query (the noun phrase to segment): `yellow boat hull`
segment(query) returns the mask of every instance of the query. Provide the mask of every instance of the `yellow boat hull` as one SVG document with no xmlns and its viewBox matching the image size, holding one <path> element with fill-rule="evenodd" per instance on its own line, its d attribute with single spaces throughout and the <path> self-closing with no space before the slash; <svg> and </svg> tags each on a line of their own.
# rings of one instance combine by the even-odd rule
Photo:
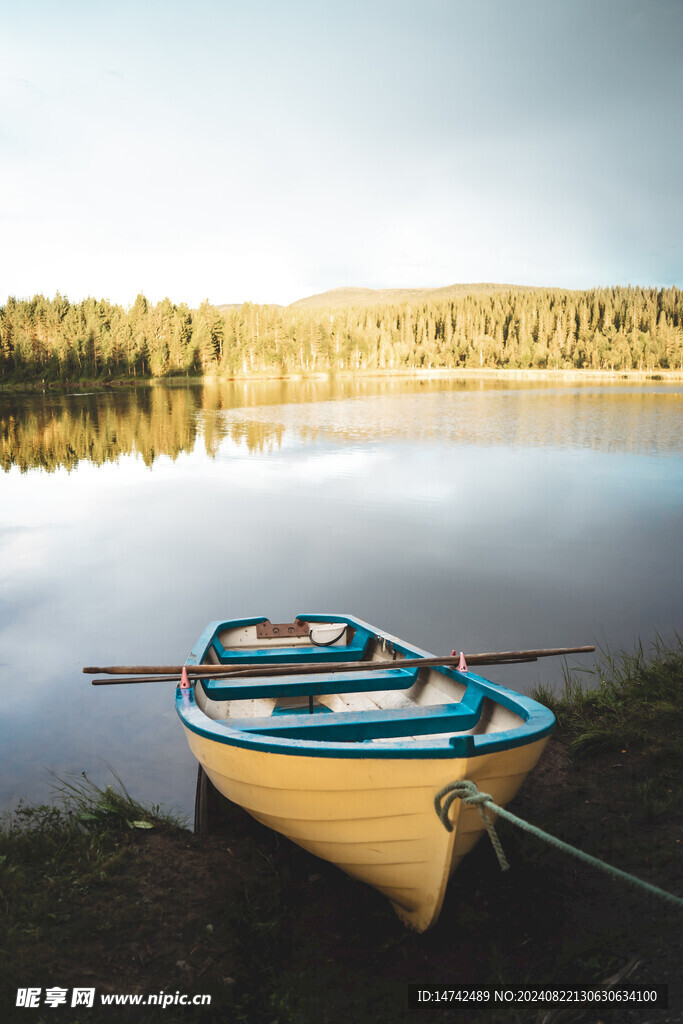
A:
<svg viewBox="0 0 683 1024">
<path fill-rule="evenodd" d="M 455 868 L 481 837 L 484 827 L 478 809 L 454 800 L 449 813 L 455 830 L 448 833 L 434 811 L 434 795 L 448 783 L 468 778 L 502 807 L 513 798 L 542 753 L 547 736 L 523 745 L 473 757 L 444 759 L 345 758 L 284 755 L 217 742 L 184 726 L 189 746 L 216 789 L 263 824 L 355 878 L 370 885 L 388 897 L 401 920 L 420 933 L 434 924 L 440 913 L 448 881 Z"/>
</svg>

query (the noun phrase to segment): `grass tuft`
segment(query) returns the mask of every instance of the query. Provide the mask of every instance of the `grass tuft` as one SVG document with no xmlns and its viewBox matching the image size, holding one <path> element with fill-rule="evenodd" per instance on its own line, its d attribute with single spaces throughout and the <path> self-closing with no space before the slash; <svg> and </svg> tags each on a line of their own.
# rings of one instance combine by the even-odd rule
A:
<svg viewBox="0 0 683 1024">
<path fill-rule="evenodd" d="M 23 804 L 0 818 L 0 915 L 4 922 L 0 934 L 0 1002 L 13 1007 L 17 984 L 27 984 L 35 975 L 35 962 L 50 962 L 58 950 L 77 949 L 87 935 L 95 943 L 125 911 L 131 869 L 135 861 L 135 838 L 138 828 L 152 828 L 170 833 L 182 825 L 180 817 L 164 812 L 159 806 L 147 807 L 132 799 L 118 775 L 113 771 L 115 784 L 100 788 L 85 775 L 63 778 L 53 775 L 58 804 L 31 806 Z M 106 903 L 108 914 L 101 910 Z"/>
<path fill-rule="evenodd" d="M 680 807 L 682 801 L 683 743 L 683 639 L 675 633 L 675 644 L 667 646 L 658 635 L 646 652 L 640 641 L 632 653 L 616 652 L 600 649 L 598 662 L 592 669 L 570 670 L 565 665 L 562 691 L 557 693 L 542 685 L 531 692 L 533 696 L 552 710 L 558 722 L 558 735 L 574 759 L 579 760 L 614 751 L 624 752 L 639 757 L 648 781 L 642 785 L 640 795 L 650 814 L 659 814 Z"/>
<path fill-rule="evenodd" d="M 163 810 L 161 805 L 143 805 L 131 797 L 121 778 L 111 766 L 107 765 L 116 782 L 116 787 L 108 785 L 103 789 L 98 786 L 83 772 L 79 775 L 68 775 L 63 778 L 50 771 L 54 780 L 53 789 L 58 796 L 68 816 L 74 816 L 80 823 L 101 833 L 109 831 L 119 831 L 124 823 L 130 828 L 141 828 L 146 829 L 164 827 L 179 828 L 188 827 L 185 819 L 172 812 Z"/>
</svg>

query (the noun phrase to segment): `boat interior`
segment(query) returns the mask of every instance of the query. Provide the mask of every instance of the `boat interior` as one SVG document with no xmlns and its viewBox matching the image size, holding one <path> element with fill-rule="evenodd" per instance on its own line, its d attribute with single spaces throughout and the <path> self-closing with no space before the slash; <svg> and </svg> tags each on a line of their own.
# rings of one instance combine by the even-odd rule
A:
<svg viewBox="0 0 683 1024">
<path fill-rule="evenodd" d="M 215 632 L 202 657 L 202 664 L 249 669 L 289 664 L 321 670 L 302 674 L 282 672 L 272 675 L 203 678 L 195 690 L 196 703 L 208 718 L 225 721 L 232 728 L 283 738 L 341 742 L 386 742 L 448 737 L 467 754 L 472 752 L 470 736 L 519 728 L 526 719 L 523 709 L 486 695 L 486 690 L 468 673 L 445 667 L 401 667 L 401 661 L 429 656 L 425 652 L 352 620 L 328 619 L 321 616 L 299 616 L 293 623 L 274 624 L 265 618 L 229 623 Z M 344 662 L 386 663 L 387 668 L 343 671 Z"/>
</svg>

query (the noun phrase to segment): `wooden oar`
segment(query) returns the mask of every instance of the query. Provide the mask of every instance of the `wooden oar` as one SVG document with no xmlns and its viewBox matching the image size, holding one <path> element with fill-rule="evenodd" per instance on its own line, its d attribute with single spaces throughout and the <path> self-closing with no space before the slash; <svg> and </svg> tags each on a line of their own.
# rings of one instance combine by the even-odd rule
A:
<svg viewBox="0 0 683 1024">
<path fill-rule="evenodd" d="M 82 672 L 89 674 L 127 675 L 140 677 L 128 679 L 94 680 L 92 685 L 160 681 L 177 681 L 183 668 L 187 667 L 189 675 L 194 678 L 217 678 L 236 677 L 241 678 L 284 674 L 291 675 L 349 671 L 375 671 L 390 668 L 404 668 L 446 666 L 457 666 L 460 662 L 460 656 L 444 656 L 446 657 L 347 662 L 282 663 L 259 666 L 242 664 L 233 666 L 204 664 L 196 666 L 128 666 L 84 667 Z M 534 661 L 541 657 L 561 656 L 574 653 L 588 653 L 595 650 L 594 646 L 534 650 L 480 653 L 464 656 L 468 665 L 484 665 L 509 664 Z"/>
<path fill-rule="evenodd" d="M 190 665 L 188 669 L 188 679 L 193 682 L 204 680 L 227 680 L 279 675 L 288 675 L 290 666 L 282 666 L 277 669 L 272 665 L 265 669 L 259 670 L 250 665 L 249 670 L 208 672 L 195 673 Z M 180 681 L 181 676 L 174 674 L 159 675 L 124 677 L 116 675 L 106 678 L 92 680 L 92 685 L 120 685 L 125 684 Z M 392 661 L 344 664 L 344 670 L 359 671 L 362 667 L 374 670 L 392 668 L 399 669 L 417 667 L 414 661 L 398 660 Z M 301 675 L 319 673 L 333 675 L 341 669 L 333 667 L 329 668 L 321 664 L 303 667 L 291 666 L 293 675 Z M 485 662 L 491 666 L 535 662 L 537 658 L 519 658 Z M 453 665 L 457 667 L 460 659 L 453 659 Z M 420 667 L 424 667 L 424 659 L 420 659 Z M 438 666 L 445 663 L 441 660 L 437 660 Z M 434 667 L 433 661 L 426 667 Z"/>
</svg>

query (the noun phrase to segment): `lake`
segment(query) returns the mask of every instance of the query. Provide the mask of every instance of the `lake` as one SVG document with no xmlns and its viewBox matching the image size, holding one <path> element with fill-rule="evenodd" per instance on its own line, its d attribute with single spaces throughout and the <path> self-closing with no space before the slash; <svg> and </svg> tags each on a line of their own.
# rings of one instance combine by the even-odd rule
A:
<svg viewBox="0 0 683 1024">
<path fill-rule="evenodd" d="M 680 629 L 683 592 L 683 383 L 562 383 L 553 381 L 367 378 L 144 387 L 85 394 L 0 395 L 0 663 L 3 688 L 0 806 L 51 799 L 51 770 L 62 776 L 85 771 L 99 784 L 111 781 L 107 763 L 120 774 L 133 796 L 192 814 L 196 769 L 174 711 L 172 683 L 94 688 L 80 670 L 84 664 L 182 663 L 207 621 L 262 614 L 281 622 L 314 611 L 351 613 L 437 654 L 597 643 L 627 650 Z M 521 690 L 562 680 L 561 659 L 484 671 L 484 675 Z"/>
</svg>

